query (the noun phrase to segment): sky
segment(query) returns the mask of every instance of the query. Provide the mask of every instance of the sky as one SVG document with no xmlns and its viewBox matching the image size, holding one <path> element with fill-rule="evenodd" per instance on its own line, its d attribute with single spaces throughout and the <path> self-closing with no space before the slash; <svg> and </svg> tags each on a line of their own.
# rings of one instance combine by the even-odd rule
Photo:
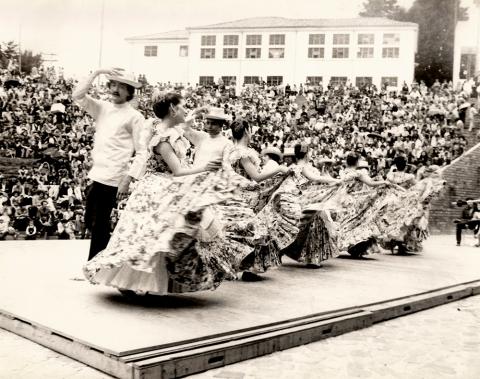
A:
<svg viewBox="0 0 480 379">
<path fill-rule="evenodd" d="M 36 53 L 53 54 L 57 55 L 44 55 L 44 59 L 56 59 L 55 65 L 63 66 L 67 75 L 79 76 L 99 67 L 100 61 L 100 47 L 102 3 L 104 3 L 104 27 L 101 65 L 105 67 L 128 67 L 128 45 L 124 39 L 131 36 L 150 34 L 183 29 L 190 26 L 204 25 L 252 17 L 271 16 L 293 18 L 344 18 L 357 17 L 365 0 L 198 0 L 0 0 L 0 41 L 20 41 L 22 50 L 27 49 Z M 399 0 L 398 4 L 408 8 L 414 0 Z M 468 2 L 473 0 L 462 0 L 462 3 Z"/>
</svg>

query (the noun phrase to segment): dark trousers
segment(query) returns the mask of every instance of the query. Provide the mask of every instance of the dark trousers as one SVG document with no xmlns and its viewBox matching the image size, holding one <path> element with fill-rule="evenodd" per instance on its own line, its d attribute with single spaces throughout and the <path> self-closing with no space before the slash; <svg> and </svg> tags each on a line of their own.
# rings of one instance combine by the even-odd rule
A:
<svg viewBox="0 0 480 379">
<path fill-rule="evenodd" d="M 86 190 L 85 226 L 90 230 L 91 236 L 91 241 L 88 259 L 89 261 L 101 251 L 105 249 L 110 239 L 110 218 L 112 210 L 116 204 L 117 187 L 108 186 L 94 181 Z"/>
<path fill-rule="evenodd" d="M 463 221 L 458 220 L 458 222 L 456 222 L 456 238 L 457 244 L 461 244 L 461 238 L 462 230 L 464 229 L 468 229 L 478 231 L 479 225 L 480 227 L 480 221 L 476 220 L 468 221 L 467 220 Z"/>
</svg>

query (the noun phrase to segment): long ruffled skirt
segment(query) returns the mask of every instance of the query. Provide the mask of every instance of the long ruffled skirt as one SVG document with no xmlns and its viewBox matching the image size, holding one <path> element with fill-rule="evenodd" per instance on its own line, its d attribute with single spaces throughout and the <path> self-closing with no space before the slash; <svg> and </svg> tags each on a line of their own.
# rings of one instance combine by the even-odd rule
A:
<svg viewBox="0 0 480 379">
<path fill-rule="evenodd" d="M 212 206 L 227 200 L 233 191 L 222 172 L 176 177 L 159 174 L 148 174 L 140 180 L 128 200 L 106 249 L 101 252 L 84 266 L 84 274 L 90 282 L 118 288 L 157 294 L 175 293 L 214 289 L 224 280 L 236 280 L 236 273 L 232 265 L 232 258 L 242 246 L 225 242 L 222 222 L 213 211 Z"/>
</svg>

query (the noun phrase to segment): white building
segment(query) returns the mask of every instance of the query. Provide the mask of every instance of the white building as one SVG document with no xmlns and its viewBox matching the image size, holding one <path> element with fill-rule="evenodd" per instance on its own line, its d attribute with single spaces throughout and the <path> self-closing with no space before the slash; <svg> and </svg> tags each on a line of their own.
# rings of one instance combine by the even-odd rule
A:
<svg viewBox="0 0 480 379">
<path fill-rule="evenodd" d="M 126 38 L 126 40 L 130 45 L 130 70 L 137 75 L 141 74 L 145 74 L 148 81 L 153 84 L 160 82 L 184 83 L 188 81 L 189 74 L 188 70 L 189 64 L 188 50 L 189 38 L 189 33 L 184 30 L 182 31 L 174 31 L 150 35 Z"/>
<path fill-rule="evenodd" d="M 453 82 L 456 84 L 460 81 L 472 78 L 480 74 L 480 1 L 476 0 L 468 9 L 469 19 L 466 21 L 459 21 L 456 26 L 455 34 L 454 53 Z"/>
<path fill-rule="evenodd" d="M 138 74 L 144 73 L 151 82 L 176 82 L 206 84 L 221 79 L 228 83 L 233 80 L 239 85 L 265 80 L 268 84 L 286 84 L 315 83 L 342 82 L 348 79 L 355 84 L 371 82 L 379 86 L 383 81 L 394 87 L 404 82 L 411 83 L 414 77 L 414 60 L 416 51 L 418 28 L 417 24 L 378 18 L 330 19 L 292 19 L 269 17 L 265 18 L 252 18 L 230 22 L 189 28 L 185 31 L 129 38 L 127 40 L 131 45 L 131 70 Z"/>
</svg>

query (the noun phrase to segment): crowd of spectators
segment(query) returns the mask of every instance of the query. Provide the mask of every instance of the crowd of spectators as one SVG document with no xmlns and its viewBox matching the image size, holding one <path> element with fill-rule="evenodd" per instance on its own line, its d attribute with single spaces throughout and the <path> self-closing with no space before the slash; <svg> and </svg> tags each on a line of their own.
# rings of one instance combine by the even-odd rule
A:
<svg viewBox="0 0 480 379">
<path fill-rule="evenodd" d="M 220 83 L 208 86 L 160 84 L 150 86 L 142 75 L 144 86 L 132 103 L 147 117 L 152 117 L 151 93 L 160 90 L 178 90 L 184 95 L 188 107 L 205 106 L 221 107 L 234 118 L 239 117 L 248 119 L 254 127 L 252 146 L 259 151 L 267 147 L 276 146 L 288 156 L 296 143 L 305 143 L 311 146 L 313 162 L 323 171 L 336 175 L 344 163 L 343 159 L 348 152 L 355 151 L 362 155 L 373 176 L 385 177 L 395 156 L 401 154 L 408 158 L 410 172 L 415 172 L 430 164 L 445 165 L 463 153 L 468 144 L 463 132 L 473 129 L 473 119 L 477 111 L 473 99 L 476 95 L 476 85 L 454 88 L 452 83 L 436 83 L 428 88 L 422 83 L 403 84 L 400 88 L 367 86 L 358 88 L 347 82 L 327 85 L 269 86 L 264 83 L 237 88 L 234 84 Z M 26 163 L 13 175 L 0 174 L 0 240 L 10 234 L 15 238 L 19 232 L 25 233 L 26 238 L 47 238 L 52 235 L 62 239 L 83 238 L 88 236 L 84 223 L 84 191 L 86 187 L 94 128 L 92 119 L 73 102 L 71 94 L 76 83 L 51 69 L 41 69 L 29 76 L 19 76 L 7 71 L 0 72 L 0 157 L 13 158 L 24 158 Z M 108 96 L 106 88 L 98 84 L 93 91 L 93 96 L 104 98 Z"/>
</svg>

